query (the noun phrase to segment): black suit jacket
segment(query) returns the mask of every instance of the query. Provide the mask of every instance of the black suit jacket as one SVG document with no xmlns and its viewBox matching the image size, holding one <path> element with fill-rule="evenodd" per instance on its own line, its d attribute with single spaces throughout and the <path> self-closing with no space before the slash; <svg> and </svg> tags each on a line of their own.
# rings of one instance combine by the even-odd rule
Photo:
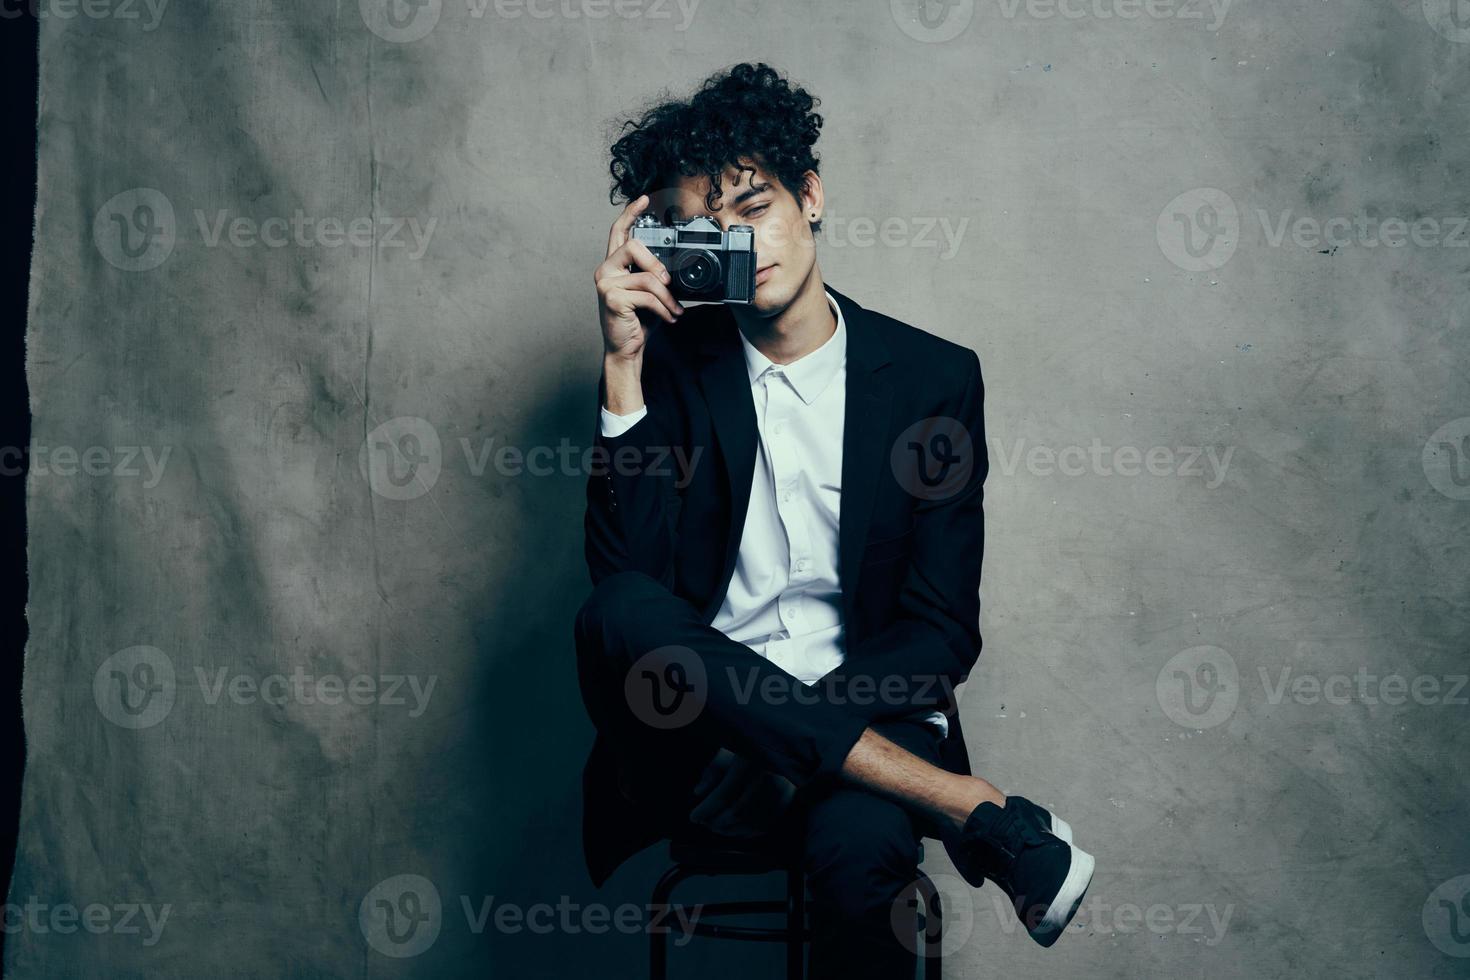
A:
<svg viewBox="0 0 1470 980">
<path fill-rule="evenodd" d="M 969 773 L 968 758 L 952 700 L 943 696 L 966 678 L 981 650 L 979 589 L 984 541 L 983 484 L 988 471 L 983 414 L 984 386 L 975 352 L 873 311 L 831 289 L 843 312 L 848 336 L 838 563 L 846 626 L 846 659 L 830 676 L 847 709 L 874 721 L 938 707 L 950 717 L 940 759 L 951 771 Z M 679 324 L 655 326 L 645 347 L 642 383 L 649 415 L 617 438 L 594 437 L 613 463 L 588 479 L 585 556 L 594 582 L 618 571 L 641 570 L 696 606 L 712 623 L 735 569 L 759 440 L 751 387 L 735 320 L 724 305 L 691 306 Z M 624 858 L 657 839 L 618 791 L 610 750 L 599 741 L 584 773 L 586 850 L 592 876 L 599 885 Z M 673 448 L 695 464 L 681 468 Z M 884 697 L 858 697 L 858 692 L 883 690 Z"/>
</svg>

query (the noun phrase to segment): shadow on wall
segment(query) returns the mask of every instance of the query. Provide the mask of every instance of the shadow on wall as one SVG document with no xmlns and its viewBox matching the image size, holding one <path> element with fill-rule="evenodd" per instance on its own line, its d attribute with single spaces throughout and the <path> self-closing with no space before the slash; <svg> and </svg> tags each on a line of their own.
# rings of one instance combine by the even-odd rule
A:
<svg viewBox="0 0 1470 980">
<path fill-rule="evenodd" d="M 469 778 L 462 785 L 479 787 L 479 826 L 493 830 L 466 838 L 464 895 L 444 896 L 446 920 L 473 937 L 474 959 L 503 976 L 638 975 L 639 970 L 625 970 L 629 956 L 642 956 L 641 948 L 614 934 L 597 936 L 563 928 L 559 914 L 551 931 L 518 922 L 533 905 L 616 904 L 630 899 L 613 895 L 634 876 L 622 875 L 599 892 L 587 876 L 581 849 L 581 771 L 594 734 L 579 698 L 572 621 L 592 586 L 582 553 L 585 477 L 559 474 L 552 476 L 496 476 L 502 512 L 515 512 L 518 495 L 521 518 L 496 550 L 509 560 L 483 598 L 483 615 L 475 624 L 474 722 L 465 755 L 482 766 L 482 779 Z M 580 447 L 589 444 L 595 423 L 596 378 L 589 373 L 587 387 L 567 387 L 529 399 L 517 420 L 526 445 L 555 445 L 564 437 Z M 478 937 L 472 918 L 484 922 Z"/>
<path fill-rule="evenodd" d="M 649 938 L 642 927 L 617 926 L 645 910 L 653 884 L 668 863 L 666 845 L 659 843 L 627 862 L 600 890 L 592 885 L 583 860 L 581 840 L 581 773 L 594 733 L 581 702 L 576 678 L 573 620 L 592 586 L 582 554 L 585 478 L 559 475 L 552 477 L 497 477 L 503 481 L 524 480 L 525 515 L 497 552 L 512 557 L 484 598 L 484 614 L 476 624 L 474 723 L 462 752 L 482 768 L 483 780 L 443 772 L 442 780 L 478 788 L 478 828 L 494 828 L 489 835 L 473 828 L 458 848 L 465 858 L 461 894 L 443 894 L 445 931 L 469 937 L 460 962 L 504 976 L 646 978 Z M 529 400 L 520 421 L 528 444 L 556 444 L 563 436 L 579 447 L 589 445 L 596 422 L 596 375 L 588 371 L 586 387 L 560 389 Z M 698 940 L 672 947 L 671 968 L 675 974 L 715 978 L 777 975 L 783 962 L 779 945 Z M 783 882 L 773 875 L 765 878 L 690 882 L 677 899 L 692 902 L 778 896 Z"/>
</svg>

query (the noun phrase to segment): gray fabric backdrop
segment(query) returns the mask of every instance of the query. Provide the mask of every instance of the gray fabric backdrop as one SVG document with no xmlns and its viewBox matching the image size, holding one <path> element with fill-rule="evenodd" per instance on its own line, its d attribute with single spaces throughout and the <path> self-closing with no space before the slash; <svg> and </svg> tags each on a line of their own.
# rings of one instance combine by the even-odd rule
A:
<svg viewBox="0 0 1470 980">
<path fill-rule="evenodd" d="M 575 689 L 569 620 L 589 585 L 580 558 L 581 452 L 589 443 L 599 351 L 589 274 L 606 240 L 605 132 L 621 112 L 738 59 L 772 60 L 823 97 L 829 218 L 820 256 L 830 281 L 859 300 L 978 350 L 987 375 L 990 459 L 983 658 L 962 702 L 978 769 L 1065 812 L 1101 869 L 1076 925 L 1054 950 L 1035 949 L 998 908 L 999 890 L 961 891 L 937 847 L 926 864 L 950 899 L 950 976 L 1463 976 L 1470 965 L 1466 537 L 1470 524 L 1470 392 L 1466 366 L 1470 17 L 1437 0 L 1325 3 L 1080 0 L 777 3 L 772 0 L 456 0 L 325 2 L 43 2 L 40 189 L 28 370 L 33 393 L 30 639 L 24 693 L 31 750 L 6 960 L 15 977 L 641 976 L 647 943 L 631 919 L 661 861 L 649 852 L 594 892 L 578 849 L 579 768 L 591 737 Z M 778 954 L 700 941 L 674 954 L 683 976 L 770 976 Z"/>
</svg>

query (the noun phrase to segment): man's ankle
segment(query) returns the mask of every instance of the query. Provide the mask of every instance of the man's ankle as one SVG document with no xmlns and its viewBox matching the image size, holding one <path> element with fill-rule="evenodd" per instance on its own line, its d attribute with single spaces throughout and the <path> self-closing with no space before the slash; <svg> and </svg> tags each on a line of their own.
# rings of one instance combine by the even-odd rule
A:
<svg viewBox="0 0 1470 980">
<path fill-rule="evenodd" d="M 942 810 L 942 817 L 951 824 L 956 833 L 963 829 L 971 814 L 984 803 L 991 803 L 1000 808 L 1004 808 L 1006 799 L 1005 795 L 987 781 L 978 777 L 966 776 L 955 776 L 955 788 L 947 800 Z"/>
</svg>

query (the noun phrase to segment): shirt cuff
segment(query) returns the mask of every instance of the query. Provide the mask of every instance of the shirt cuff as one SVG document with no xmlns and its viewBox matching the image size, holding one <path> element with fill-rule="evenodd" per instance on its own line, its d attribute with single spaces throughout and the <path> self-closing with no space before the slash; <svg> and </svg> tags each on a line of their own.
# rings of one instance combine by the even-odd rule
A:
<svg viewBox="0 0 1470 980">
<path fill-rule="evenodd" d="M 605 407 L 600 410 L 600 425 L 601 433 L 604 438 L 616 438 L 624 434 L 640 421 L 647 415 L 647 405 L 628 415 L 616 415 L 608 411 Z"/>
</svg>

